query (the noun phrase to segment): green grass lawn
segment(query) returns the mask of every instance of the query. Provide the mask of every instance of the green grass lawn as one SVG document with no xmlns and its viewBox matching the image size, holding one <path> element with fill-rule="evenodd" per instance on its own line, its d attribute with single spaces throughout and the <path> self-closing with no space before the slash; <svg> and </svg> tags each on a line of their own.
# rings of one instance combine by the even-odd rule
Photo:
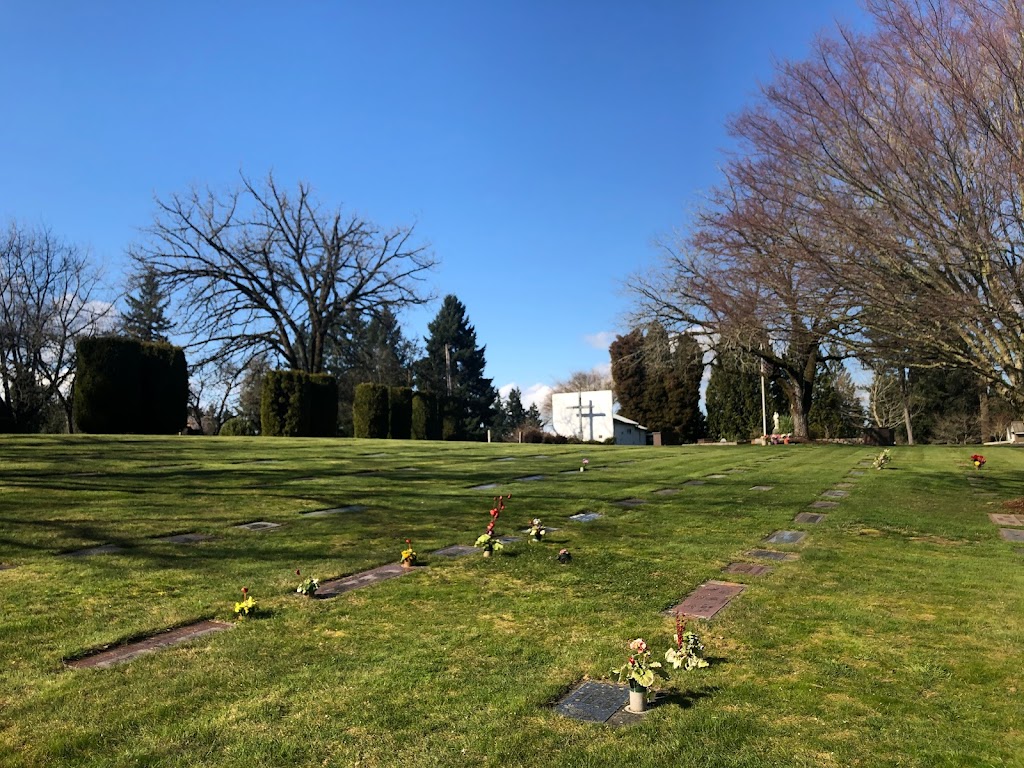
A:
<svg viewBox="0 0 1024 768">
<path fill-rule="evenodd" d="M 0 561 L 17 567 L 0 571 L 0 766 L 928 766 L 1024 766 L 1024 545 L 1003 541 L 986 513 L 1003 512 L 1002 501 L 1024 496 L 1024 451 L 994 447 L 981 473 L 967 466 L 971 448 L 894 448 L 892 468 L 848 477 L 873 449 L 836 446 L 635 448 L 239 438 L 71 437 L 0 438 Z M 709 578 L 747 583 L 748 588 L 711 622 L 694 622 L 714 662 L 708 670 L 674 674 L 657 705 L 636 724 L 616 728 L 563 718 L 551 706 L 580 680 L 605 678 L 624 661 L 628 640 L 642 635 L 660 656 L 670 644 L 674 621 L 660 614 Z M 295 596 L 296 569 L 324 580 L 396 561 L 407 537 L 421 555 L 451 544 L 471 544 L 482 531 L 495 493 L 512 493 L 497 532 L 515 534 L 535 516 L 560 529 L 536 546 L 522 540 L 495 557 L 434 558 L 411 574 L 326 601 Z M 230 621 L 244 585 L 265 615 L 218 634 L 107 669 L 68 669 L 64 662 L 92 650 L 204 618 Z M 723 576 L 721 569 L 779 529 L 808 531 L 801 545 L 773 547 L 801 555 L 763 577 Z M 840 481 L 856 484 L 819 525 L 796 525 L 791 519 Z M 214 540 L 188 545 L 157 542 L 156 537 L 185 532 L 213 534 Z M 76 559 L 60 553 L 112 543 L 124 551 Z M 366 510 L 316 518 L 301 512 L 359 504 Z M 251 532 L 231 527 L 258 519 L 283 524 L 271 532 Z M 697 487 L 683 483 L 737 467 L 745 470 Z M 582 510 L 604 515 L 587 525 L 566 520 Z M 629 496 L 648 502 L 630 510 L 614 503 Z M 568 567 L 554 560 L 561 546 L 574 553 Z M 573 472 L 585 456 L 592 471 Z M 469 487 L 497 481 L 493 492 Z"/>
</svg>

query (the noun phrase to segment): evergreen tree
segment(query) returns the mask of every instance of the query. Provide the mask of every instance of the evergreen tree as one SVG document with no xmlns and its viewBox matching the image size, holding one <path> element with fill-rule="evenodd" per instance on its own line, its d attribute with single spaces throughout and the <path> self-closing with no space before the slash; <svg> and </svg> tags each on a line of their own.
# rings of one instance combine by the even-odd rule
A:
<svg viewBox="0 0 1024 768">
<path fill-rule="evenodd" d="M 535 402 L 527 408 L 523 423 L 524 428 L 542 429 L 544 425 L 544 421 L 541 412 Z"/>
<path fill-rule="evenodd" d="M 415 345 L 404 337 L 396 316 L 388 307 L 384 307 L 380 312 L 368 318 L 354 311 L 347 314 L 330 339 L 325 360 L 325 370 L 337 378 L 339 403 L 339 434 L 350 437 L 353 433 L 352 413 L 356 387 L 363 382 L 390 386 L 410 386 L 412 378 L 412 366 L 415 355 Z"/>
<path fill-rule="evenodd" d="M 661 432 L 665 444 L 694 441 L 704 434 L 704 418 L 699 409 L 700 388 L 704 367 L 702 350 L 694 338 L 687 333 L 671 337 L 659 322 L 649 324 L 645 335 L 640 329 L 616 338 L 610 349 L 613 376 L 620 405 L 624 415 L 639 422 L 653 431 Z"/>
<path fill-rule="evenodd" d="M 761 378 L 760 363 L 758 359 L 727 348 L 718 349 L 711 367 L 711 372 L 705 396 L 706 402 L 708 434 L 715 439 L 745 441 L 763 434 L 763 417 L 761 397 Z M 766 404 L 769 418 L 768 429 L 772 429 L 771 414 L 776 413 L 788 413 L 788 407 L 785 397 L 778 385 L 772 378 L 766 382 Z"/>
<path fill-rule="evenodd" d="M 615 396 L 620 406 L 622 415 L 643 424 L 646 413 L 645 391 L 647 385 L 645 367 L 643 363 L 643 334 L 641 329 L 637 328 L 624 335 L 618 335 L 609 347 Z"/>
<path fill-rule="evenodd" d="M 954 368 L 911 369 L 910 378 L 911 400 L 920 413 L 914 420 L 914 434 L 916 442 L 935 443 L 960 443 L 981 442 L 980 407 L 981 388 L 974 373 Z"/>
<path fill-rule="evenodd" d="M 121 316 L 121 331 L 127 337 L 149 342 L 168 341 L 167 335 L 173 325 L 165 314 L 170 300 L 159 284 L 155 270 L 150 267 L 132 278 L 132 285 L 136 295 L 128 294 L 125 298 L 128 311 Z"/>
<path fill-rule="evenodd" d="M 856 437 L 860 435 L 865 421 L 865 414 L 849 372 L 840 364 L 838 368 L 821 365 L 816 377 L 816 385 L 808 418 L 811 436 L 818 439 L 827 439 Z"/>
<path fill-rule="evenodd" d="M 497 394 L 490 379 L 484 377 L 485 359 L 485 347 L 478 347 L 475 328 L 468 322 L 465 306 L 453 295 L 447 295 L 435 319 L 428 326 L 429 335 L 426 339 L 426 356 L 417 362 L 414 368 L 417 384 L 420 389 L 437 394 L 445 402 L 442 408 L 444 439 L 482 440 L 488 426 L 492 425 L 495 416 L 494 405 Z"/>
</svg>

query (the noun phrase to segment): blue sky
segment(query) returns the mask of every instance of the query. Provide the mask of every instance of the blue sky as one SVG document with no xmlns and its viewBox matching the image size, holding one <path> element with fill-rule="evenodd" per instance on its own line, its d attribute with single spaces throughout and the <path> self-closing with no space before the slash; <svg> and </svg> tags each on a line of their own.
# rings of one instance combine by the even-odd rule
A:
<svg viewBox="0 0 1024 768">
<path fill-rule="evenodd" d="M 0 13 L 0 151 L 0 218 L 45 225 L 92 250 L 117 288 L 124 272 L 124 251 L 154 215 L 153 199 L 197 185 L 233 188 L 240 172 L 259 178 L 272 169 L 279 184 L 308 180 L 326 205 L 342 205 L 384 226 L 413 223 L 442 264 L 430 279 L 439 298 L 454 292 L 463 302 L 487 352 L 487 373 L 499 387 L 514 383 L 527 391 L 608 362 L 607 343 L 622 327 L 631 300 L 621 289 L 628 275 L 655 262 L 654 239 L 686 224 L 686 215 L 714 182 L 728 138 L 724 121 L 756 96 L 758 84 L 771 78 L 774 60 L 805 57 L 813 36 L 841 20 L 862 28 L 867 24 L 855 0 L 762 0 L 647 2 L 419 2 L 79 3 L 8 3 Z M 440 301 L 402 316 L 406 335 L 421 338 Z"/>
</svg>

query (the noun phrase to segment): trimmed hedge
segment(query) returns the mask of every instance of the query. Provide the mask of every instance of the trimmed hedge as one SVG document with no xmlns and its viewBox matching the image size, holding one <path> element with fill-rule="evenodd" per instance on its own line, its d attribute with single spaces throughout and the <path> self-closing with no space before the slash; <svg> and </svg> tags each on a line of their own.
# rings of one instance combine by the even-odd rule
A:
<svg viewBox="0 0 1024 768">
<path fill-rule="evenodd" d="M 91 337 L 82 339 L 77 343 L 77 369 L 74 387 L 73 416 L 77 429 L 82 432 L 117 434 L 175 434 L 185 426 L 187 413 L 188 383 L 187 365 L 183 350 L 166 343 L 154 343 L 119 337 Z"/>
<path fill-rule="evenodd" d="M 309 374 L 308 383 L 308 393 L 310 413 L 310 435 L 316 437 L 334 437 L 338 435 L 338 386 L 336 378 L 332 375 L 322 374 Z"/>
<path fill-rule="evenodd" d="M 390 415 L 389 422 L 389 437 L 393 439 L 400 439 L 407 440 L 412 438 L 412 413 L 413 391 L 411 387 L 389 387 L 389 411 Z"/>
<path fill-rule="evenodd" d="M 269 436 L 304 437 L 309 436 L 335 436 L 337 432 L 337 383 L 335 377 L 325 374 L 314 374 L 292 370 L 268 371 L 264 378 L 261 393 L 261 434 Z"/>
<path fill-rule="evenodd" d="M 422 440 L 429 439 L 433 440 L 440 439 L 440 431 L 438 401 L 437 397 L 431 393 L 417 391 L 413 393 L 411 407 L 411 435 L 413 439 Z"/>
<path fill-rule="evenodd" d="M 366 382 L 356 386 L 353 407 L 353 418 L 354 436 L 358 438 L 388 438 L 390 416 L 389 411 L 389 388 L 385 385 Z"/>
</svg>

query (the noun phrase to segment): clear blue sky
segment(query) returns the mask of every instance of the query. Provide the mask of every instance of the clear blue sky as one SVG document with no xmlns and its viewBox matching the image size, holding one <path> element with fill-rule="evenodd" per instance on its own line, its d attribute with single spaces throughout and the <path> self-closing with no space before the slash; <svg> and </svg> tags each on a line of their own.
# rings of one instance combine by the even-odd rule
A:
<svg viewBox="0 0 1024 768">
<path fill-rule="evenodd" d="M 803 58 L 814 35 L 840 19 L 862 28 L 867 24 L 855 0 L 774 0 L 606 2 L 587 0 L 492 2 L 335 1 L 281 2 L 50 2 L 6 3 L 0 14 L 0 218 L 47 224 L 64 237 L 89 247 L 119 288 L 126 247 L 153 216 L 153 199 L 196 185 L 235 186 L 240 171 L 259 178 L 272 169 L 278 182 L 310 181 L 325 204 L 345 206 L 382 225 L 414 223 L 442 264 L 431 279 L 438 297 L 454 292 L 466 305 L 497 387 L 515 383 L 525 390 L 607 362 L 608 335 L 619 332 L 630 299 L 620 290 L 626 276 L 656 259 L 652 239 L 680 226 L 713 182 L 727 141 L 725 119 L 752 99 L 778 59 Z M 406 335 L 422 338 L 438 303 L 403 316 Z"/>
</svg>

